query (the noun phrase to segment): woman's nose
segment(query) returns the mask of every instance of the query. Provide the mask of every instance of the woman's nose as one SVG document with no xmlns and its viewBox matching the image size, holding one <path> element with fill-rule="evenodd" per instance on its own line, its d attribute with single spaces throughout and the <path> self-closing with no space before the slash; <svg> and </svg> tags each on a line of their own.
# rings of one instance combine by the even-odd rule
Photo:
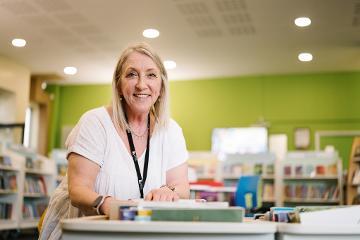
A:
<svg viewBox="0 0 360 240">
<path fill-rule="evenodd" d="M 140 75 L 136 84 L 136 87 L 140 89 L 142 89 L 146 88 L 146 85 L 145 80 L 146 76 L 142 75 Z"/>
</svg>

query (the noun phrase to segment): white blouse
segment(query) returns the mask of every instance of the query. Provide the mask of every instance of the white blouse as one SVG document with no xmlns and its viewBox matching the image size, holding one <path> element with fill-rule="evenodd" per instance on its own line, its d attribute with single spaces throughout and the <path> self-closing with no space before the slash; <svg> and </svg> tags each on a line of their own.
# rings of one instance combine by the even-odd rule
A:
<svg viewBox="0 0 360 240">
<path fill-rule="evenodd" d="M 108 113 L 105 107 L 101 107 L 89 111 L 84 114 L 70 134 L 67 140 L 66 145 L 69 153 L 74 152 L 81 155 L 100 166 L 100 170 L 95 183 L 95 191 L 101 195 L 110 195 L 118 199 L 126 200 L 140 198 L 139 187 L 137 181 L 137 175 L 132 157 L 126 148 L 124 143 L 118 134 Z M 181 128 L 175 121 L 171 119 L 167 128 L 163 129 L 159 128 L 154 131 L 150 141 L 150 148 L 148 170 L 146 182 L 144 188 L 144 196 L 153 189 L 157 188 L 166 183 L 166 172 L 170 169 L 180 165 L 186 161 L 188 157 L 185 141 Z M 142 175 L 143 173 L 145 150 L 142 155 L 138 157 L 139 165 Z"/>
</svg>

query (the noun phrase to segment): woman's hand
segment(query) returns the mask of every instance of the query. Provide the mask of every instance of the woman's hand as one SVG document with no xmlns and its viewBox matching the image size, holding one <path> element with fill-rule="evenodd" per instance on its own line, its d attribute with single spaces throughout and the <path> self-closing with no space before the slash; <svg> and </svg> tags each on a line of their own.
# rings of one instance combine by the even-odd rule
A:
<svg viewBox="0 0 360 240">
<path fill-rule="evenodd" d="M 165 186 L 159 187 L 161 188 L 151 190 L 145 197 L 145 200 L 150 201 L 177 201 L 179 198 L 178 194 L 174 191 L 172 191 L 169 187 Z"/>
</svg>

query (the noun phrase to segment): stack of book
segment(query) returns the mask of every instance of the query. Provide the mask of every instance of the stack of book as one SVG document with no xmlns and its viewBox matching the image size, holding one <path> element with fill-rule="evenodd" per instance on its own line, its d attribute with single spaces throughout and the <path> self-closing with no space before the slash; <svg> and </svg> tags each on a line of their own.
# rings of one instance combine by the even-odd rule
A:
<svg viewBox="0 0 360 240">
<path fill-rule="evenodd" d="M 240 207 L 229 207 L 227 202 L 199 202 L 195 200 L 180 200 L 176 202 L 161 202 L 143 201 L 139 200 L 134 202 L 124 201 L 113 201 L 110 205 L 110 220 L 121 220 L 121 212 L 125 209 L 129 209 L 135 212 L 132 214 L 135 216 L 137 211 L 143 211 L 144 209 L 151 210 L 151 215 L 150 217 L 151 221 L 194 221 L 217 222 L 242 222 L 244 217 L 244 209 Z"/>
</svg>

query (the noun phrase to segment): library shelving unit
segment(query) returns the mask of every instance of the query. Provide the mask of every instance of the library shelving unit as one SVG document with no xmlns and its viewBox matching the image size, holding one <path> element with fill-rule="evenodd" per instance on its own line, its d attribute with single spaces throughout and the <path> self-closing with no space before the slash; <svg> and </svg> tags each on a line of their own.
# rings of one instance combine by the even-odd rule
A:
<svg viewBox="0 0 360 240">
<path fill-rule="evenodd" d="M 271 206 L 278 205 L 274 196 L 278 196 L 277 191 L 279 191 L 278 183 L 278 179 L 275 175 L 275 162 L 276 158 L 273 153 L 258 153 L 256 154 L 227 154 L 221 164 L 222 164 L 221 179 L 223 179 L 225 186 L 236 186 L 237 183 L 240 177 L 246 175 L 257 175 L 261 176 L 262 184 L 262 202 L 264 206 Z"/>
<path fill-rule="evenodd" d="M 350 158 L 347 183 L 347 193 L 346 200 L 348 205 L 353 204 L 360 204 L 360 137 L 355 137 L 353 141 L 350 157 Z"/>
<path fill-rule="evenodd" d="M 283 205 L 287 206 L 306 205 L 337 205 L 342 204 L 343 195 L 342 170 L 342 163 L 336 151 L 332 152 L 314 151 L 296 151 L 292 152 L 288 152 L 282 164 L 283 195 L 282 196 Z"/>
<path fill-rule="evenodd" d="M 60 183 L 63 179 L 66 176 L 68 163 L 66 158 L 67 150 L 65 149 L 53 149 L 51 153 L 51 160 L 52 158 L 55 162 L 56 166 L 56 185 L 60 184 Z"/>
<path fill-rule="evenodd" d="M 224 192 L 223 184 L 219 178 L 219 167 L 219 162 L 216 154 L 209 151 L 189 151 L 189 157 L 187 162 L 189 167 L 188 174 L 190 185 L 190 198 L 202 198 L 208 201 L 223 201 L 228 198 L 224 195 L 232 194 L 232 192 Z"/>
<path fill-rule="evenodd" d="M 11 215 L 10 219 L 2 220 L 0 229 L 4 230 L 30 228 L 36 228 L 40 217 L 42 213 L 45 209 L 48 203 L 50 195 L 54 189 L 55 185 L 55 165 L 52 160 L 37 154 L 25 148 L 13 145 L 9 145 L 3 152 L 3 157 L 5 156 L 11 164 L 7 166 L 0 166 L 0 173 L 6 174 L 13 177 L 10 179 L 15 179 L 12 184 L 16 184 L 16 190 L 11 191 L 7 190 L 0 194 L 0 202 L 4 203 L 8 203 L 12 205 L 11 210 Z"/>
<path fill-rule="evenodd" d="M 5 230 L 16 229 L 18 226 L 18 217 L 20 213 L 19 211 L 21 206 L 21 195 L 19 189 L 20 166 L 10 160 L 9 156 L 1 152 L 0 157 L 0 231 Z"/>
<path fill-rule="evenodd" d="M 220 180 L 219 177 L 219 170 L 218 165 L 219 161 L 218 160 L 217 155 L 209 151 L 190 151 L 189 154 L 188 162 L 189 168 L 193 169 L 195 174 L 194 178 L 196 178 L 196 180 L 213 180 L 217 181 Z"/>
</svg>

